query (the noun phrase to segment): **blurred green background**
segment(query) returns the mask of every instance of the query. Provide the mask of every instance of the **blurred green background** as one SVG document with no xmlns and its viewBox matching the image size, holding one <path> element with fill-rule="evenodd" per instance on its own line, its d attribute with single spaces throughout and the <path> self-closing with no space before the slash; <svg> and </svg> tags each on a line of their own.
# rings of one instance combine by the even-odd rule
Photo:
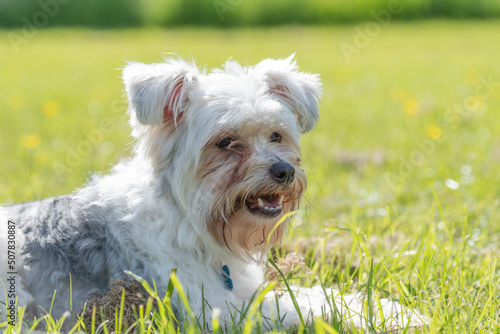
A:
<svg viewBox="0 0 500 334">
<path fill-rule="evenodd" d="M 429 0 L 395 1 L 369 0 L 337 1 L 254 1 L 244 0 L 186 1 L 50 0 L 44 1 L 0 0 L 0 203 L 16 203 L 66 194 L 83 185 L 95 173 L 106 173 L 115 164 L 131 154 L 132 141 L 120 74 L 127 61 L 162 62 L 162 57 L 172 52 L 208 68 L 219 67 L 229 58 L 252 65 L 267 57 L 284 58 L 295 52 L 301 70 L 320 74 L 324 85 L 318 127 L 302 138 L 303 160 L 309 183 L 301 212 L 287 238 L 296 250 L 308 254 L 308 264 L 319 278 L 329 284 L 349 282 L 352 292 L 366 285 L 371 259 L 375 259 L 374 285 L 387 296 L 394 297 L 396 289 L 418 303 L 419 309 L 434 319 L 429 332 L 444 333 L 490 332 L 497 328 L 500 315 L 500 225 L 497 212 L 500 194 L 500 68 L 498 58 L 500 54 L 500 0 Z"/>
<path fill-rule="evenodd" d="M 405 213 L 408 207 L 422 206 L 421 214 L 427 214 L 426 207 L 434 201 L 432 191 L 437 186 L 445 198 L 458 199 L 462 205 L 477 205 L 476 197 L 496 199 L 500 175 L 493 172 L 499 156 L 498 134 L 500 130 L 498 111 L 500 103 L 500 69 L 496 61 L 500 47 L 495 41 L 500 30 L 500 21 L 433 21 L 429 22 L 391 22 L 361 46 L 360 31 L 364 31 L 369 23 L 338 26 L 299 26 L 239 28 L 235 29 L 197 28 L 104 30 L 56 29 L 40 30 L 37 35 L 14 48 L 7 37 L 0 40 L 0 71 L 1 153 L 2 202 L 19 202 L 68 193 L 82 185 L 93 171 L 105 171 L 130 152 L 130 131 L 120 74 L 127 60 L 158 63 L 168 51 L 194 60 L 201 66 L 217 67 L 230 57 L 243 63 L 254 64 L 266 57 L 283 58 L 295 52 L 301 70 L 320 74 L 324 84 L 324 92 L 320 107 L 321 117 L 317 128 L 303 138 L 304 162 L 310 181 L 305 208 L 308 218 L 321 226 L 333 218 L 346 217 L 359 200 L 369 206 L 367 216 L 381 218 L 386 206 L 394 204 Z M 476 97 L 476 91 L 485 80 L 491 84 L 491 94 L 486 98 Z M 456 191 L 444 185 L 449 178 L 462 185 Z M 101 131 L 101 121 L 112 121 L 113 129 L 107 132 Z M 471 108 L 454 111 L 455 105 L 471 104 Z M 11 33 L 22 36 L 22 30 L 5 30 L 3 36 Z"/>
<path fill-rule="evenodd" d="M 430 18 L 495 18 L 500 16 L 500 0 L 411 0 L 407 1 L 391 0 L 352 0 L 348 1 L 310 0 L 175 0 L 166 1 L 160 0 L 40 0 L 36 1 L 20 0 L 1 0 L 0 5 L 0 27 L 22 27 L 25 23 L 21 18 L 25 17 L 31 20 L 35 15 L 42 22 L 43 18 L 37 14 L 41 11 L 48 13 L 50 19 L 46 26 L 130 27 L 145 26 L 177 26 L 181 25 L 204 26 L 239 26 L 293 24 L 325 24 L 364 21 L 371 18 L 370 12 L 386 9 L 390 3 L 401 3 L 405 8 L 396 19 L 400 20 Z"/>
<path fill-rule="evenodd" d="M 244 63 L 253 64 L 267 57 L 281 58 L 296 52 L 299 65 L 305 71 L 320 74 L 324 84 L 319 127 L 303 139 L 304 159 L 310 182 L 303 212 L 318 230 L 333 218 L 347 219 L 360 202 L 367 218 L 383 218 L 386 207 L 406 213 L 427 214 L 426 208 L 434 202 L 434 190 L 462 205 L 478 205 L 477 196 L 496 200 L 500 176 L 492 172 L 500 154 L 497 135 L 500 131 L 498 116 L 500 69 L 498 64 L 500 21 L 493 18 L 499 13 L 500 1 L 485 0 L 469 1 L 399 0 L 309 1 L 250 1 L 228 0 L 200 1 L 98 1 L 60 0 L 20 1 L 2 0 L 0 4 L 0 25 L 11 27 L 0 31 L 0 153 L 2 157 L 0 200 L 5 203 L 33 200 L 67 193 L 80 186 L 95 172 L 105 172 L 122 157 L 130 154 L 131 139 L 120 72 L 127 60 L 158 63 L 167 52 L 193 59 L 202 66 L 217 67 L 230 57 Z M 489 82 L 487 98 L 478 93 L 485 81 Z M 303 25 L 312 22 L 338 24 Z"/>
</svg>

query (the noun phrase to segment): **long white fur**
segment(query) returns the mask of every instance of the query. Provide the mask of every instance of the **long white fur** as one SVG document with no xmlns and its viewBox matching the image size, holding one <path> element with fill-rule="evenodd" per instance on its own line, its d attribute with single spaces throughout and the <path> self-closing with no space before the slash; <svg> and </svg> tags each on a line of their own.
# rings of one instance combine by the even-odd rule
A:
<svg viewBox="0 0 500 334">
<path fill-rule="evenodd" d="M 102 242 L 92 236 L 80 241 L 76 250 L 82 252 L 82 265 L 92 278 L 82 283 L 73 275 L 73 304 L 81 308 L 91 293 L 104 292 L 87 281 L 104 281 L 126 276 L 123 270 L 131 270 L 150 281 L 154 280 L 160 292 L 164 294 L 172 268 L 177 268 L 178 276 L 189 295 L 192 309 L 199 314 L 203 307 L 201 288 L 210 307 L 220 309 L 222 321 L 230 321 L 230 314 L 249 301 L 255 292 L 263 286 L 266 261 L 262 257 L 262 248 L 256 249 L 255 256 L 223 244 L 209 231 L 214 208 L 221 208 L 227 228 L 239 223 L 262 229 L 273 225 L 281 218 L 265 219 L 242 210 L 235 213 L 227 208 L 236 205 L 238 196 L 255 191 L 269 180 L 269 166 L 281 159 L 294 165 L 300 179 L 300 154 L 297 150 L 300 135 L 312 129 L 319 118 L 318 102 L 322 86 L 317 75 L 299 72 L 293 56 L 285 59 L 267 59 L 253 67 L 243 67 L 229 60 L 222 69 L 208 73 L 181 59 L 166 59 L 164 63 L 154 64 L 129 63 L 124 70 L 123 79 L 130 103 L 129 110 L 136 144 L 133 158 L 116 165 L 109 175 L 96 177 L 85 187 L 64 199 L 68 212 L 51 202 L 29 204 L 33 209 L 17 206 L 0 208 L 1 222 L 11 219 L 19 222 L 18 257 L 25 268 L 20 272 L 18 291 L 19 305 L 29 305 L 27 316 L 40 315 L 39 306 L 49 309 L 53 290 L 68 291 L 67 267 L 56 264 L 48 253 L 46 267 L 31 262 L 28 246 L 43 253 L 44 243 L 51 243 L 63 250 L 75 240 L 76 236 L 66 237 L 64 232 L 69 225 L 77 232 L 88 226 L 105 232 L 107 238 Z M 220 182 L 231 170 L 232 159 L 207 176 L 199 177 L 206 163 L 204 152 L 214 135 L 232 133 L 251 147 L 248 170 L 229 192 L 221 192 Z M 330 302 L 322 289 L 293 287 L 302 312 L 311 319 L 331 311 L 331 303 L 334 299 L 338 308 L 345 311 L 353 310 L 352 322 L 361 327 L 362 302 L 356 296 L 344 296 L 343 302 L 335 291 L 327 290 Z M 42 222 L 40 216 L 52 208 L 62 217 L 51 241 L 33 233 Z M 286 294 L 278 298 L 280 313 L 286 326 L 298 325 L 299 319 L 290 296 Z M 263 306 L 263 316 L 271 318 L 276 316 L 275 293 L 270 292 Z M 69 309 L 69 301 L 57 297 L 52 314 L 59 317 Z M 221 276 L 223 264 L 229 266 L 234 287 L 231 292 L 224 286 Z M 401 306 L 387 301 L 382 310 L 387 316 L 401 313 Z M 285 138 L 283 145 L 269 144 L 269 134 L 279 130 Z M 36 277 L 47 277 L 49 271 L 54 274 L 50 281 L 38 285 Z M 112 252 L 91 253 L 98 247 L 108 247 Z M 397 319 L 395 323 L 405 325 L 406 315 Z M 1 235 L 0 246 L 6 245 L 5 233 Z M 247 233 L 243 227 L 233 229 L 239 233 Z M 0 276 L 4 281 L 6 273 L 1 267 Z M 240 222 L 230 220 L 242 216 Z"/>
</svg>

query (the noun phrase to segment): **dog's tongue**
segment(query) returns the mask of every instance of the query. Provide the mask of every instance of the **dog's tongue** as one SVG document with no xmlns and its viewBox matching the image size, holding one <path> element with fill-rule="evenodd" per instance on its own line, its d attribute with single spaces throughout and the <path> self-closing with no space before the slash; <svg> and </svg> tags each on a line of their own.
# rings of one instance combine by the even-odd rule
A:
<svg viewBox="0 0 500 334">
<path fill-rule="evenodd" d="M 277 195 L 272 195 L 274 196 L 264 197 L 260 199 L 263 201 L 264 206 L 272 207 L 276 206 L 280 204 L 279 201 L 280 197 Z"/>
<path fill-rule="evenodd" d="M 251 208 L 262 207 L 275 207 L 281 204 L 282 199 L 283 200 L 282 196 L 277 195 L 274 195 L 270 196 L 262 197 L 251 199 L 247 199 L 247 201 L 250 205 Z"/>
</svg>

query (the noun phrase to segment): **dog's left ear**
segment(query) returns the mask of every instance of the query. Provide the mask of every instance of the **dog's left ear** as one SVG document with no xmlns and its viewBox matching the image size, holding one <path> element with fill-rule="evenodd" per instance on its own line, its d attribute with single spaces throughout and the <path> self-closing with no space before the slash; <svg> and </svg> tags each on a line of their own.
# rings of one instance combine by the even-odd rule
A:
<svg viewBox="0 0 500 334">
<path fill-rule="evenodd" d="M 258 64 L 255 68 L 258 71 L 262 71 L 270 93 L 276 96 L 292 110 L 296 115 L 300 131 L 305 133 L 313 129 L 319 117 L 318 101 L 322 92 L 322 85 L 318 75 L 298 71 L 298 67 L 295 59 L 295 54 L 285 59 L 267 59 Z"/>
<path fill-rule="evenodd" d="M 146 64 L 135 62 L 131 62 L 123 69 L 123 78 L 130 105 L 130 109 L 140 123 L 146 125 L 160 125 L 165 122 L 172 120 L 176 123 L 182 116 L 189 102 L 189 93 L 196 84 L 197 80 L 198 70 L 194 64 L 190 64 L 182 60 L 172 59 L 166 59 L 166 63 Z"/>
</svg>

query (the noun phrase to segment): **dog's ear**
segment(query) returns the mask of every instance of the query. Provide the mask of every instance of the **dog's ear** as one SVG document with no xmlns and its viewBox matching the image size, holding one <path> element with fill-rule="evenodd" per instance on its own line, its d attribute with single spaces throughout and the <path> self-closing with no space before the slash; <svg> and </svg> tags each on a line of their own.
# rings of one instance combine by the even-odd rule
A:
<svg viewBox="0 0 500 334">
<path fill-rule="evenodd" d="M 319 115 L 318 101 L 322 92 L 322 85 L 318 75 L 298 71 L 298 67 L 295 59 L 295 54 L 285 59 L 267 59 L 258 64 L 255 68 L 258 72 L 262 71 L 270 93 L 276 96 L 292 110 L 296 115 L 300 131 L 303 133 L 310 131 L 315 125 L 318 119 Z"/>
<path fill-rule="evenodd" d="M 129 62 L 123 71 L 123 79 L 128 97 L 131 111 L 136 117 L 141 124 L 150 125 L 159 125 L 172 119 L 176 123 L 181 117 L 189 102 L 189 92 L 196 85 L 197 81 L 198 70 L 194 64 L 190 64 L 182 60 L 167 59 L 166 63 L 146 64 L 135 62 Z"/>
</svg>

